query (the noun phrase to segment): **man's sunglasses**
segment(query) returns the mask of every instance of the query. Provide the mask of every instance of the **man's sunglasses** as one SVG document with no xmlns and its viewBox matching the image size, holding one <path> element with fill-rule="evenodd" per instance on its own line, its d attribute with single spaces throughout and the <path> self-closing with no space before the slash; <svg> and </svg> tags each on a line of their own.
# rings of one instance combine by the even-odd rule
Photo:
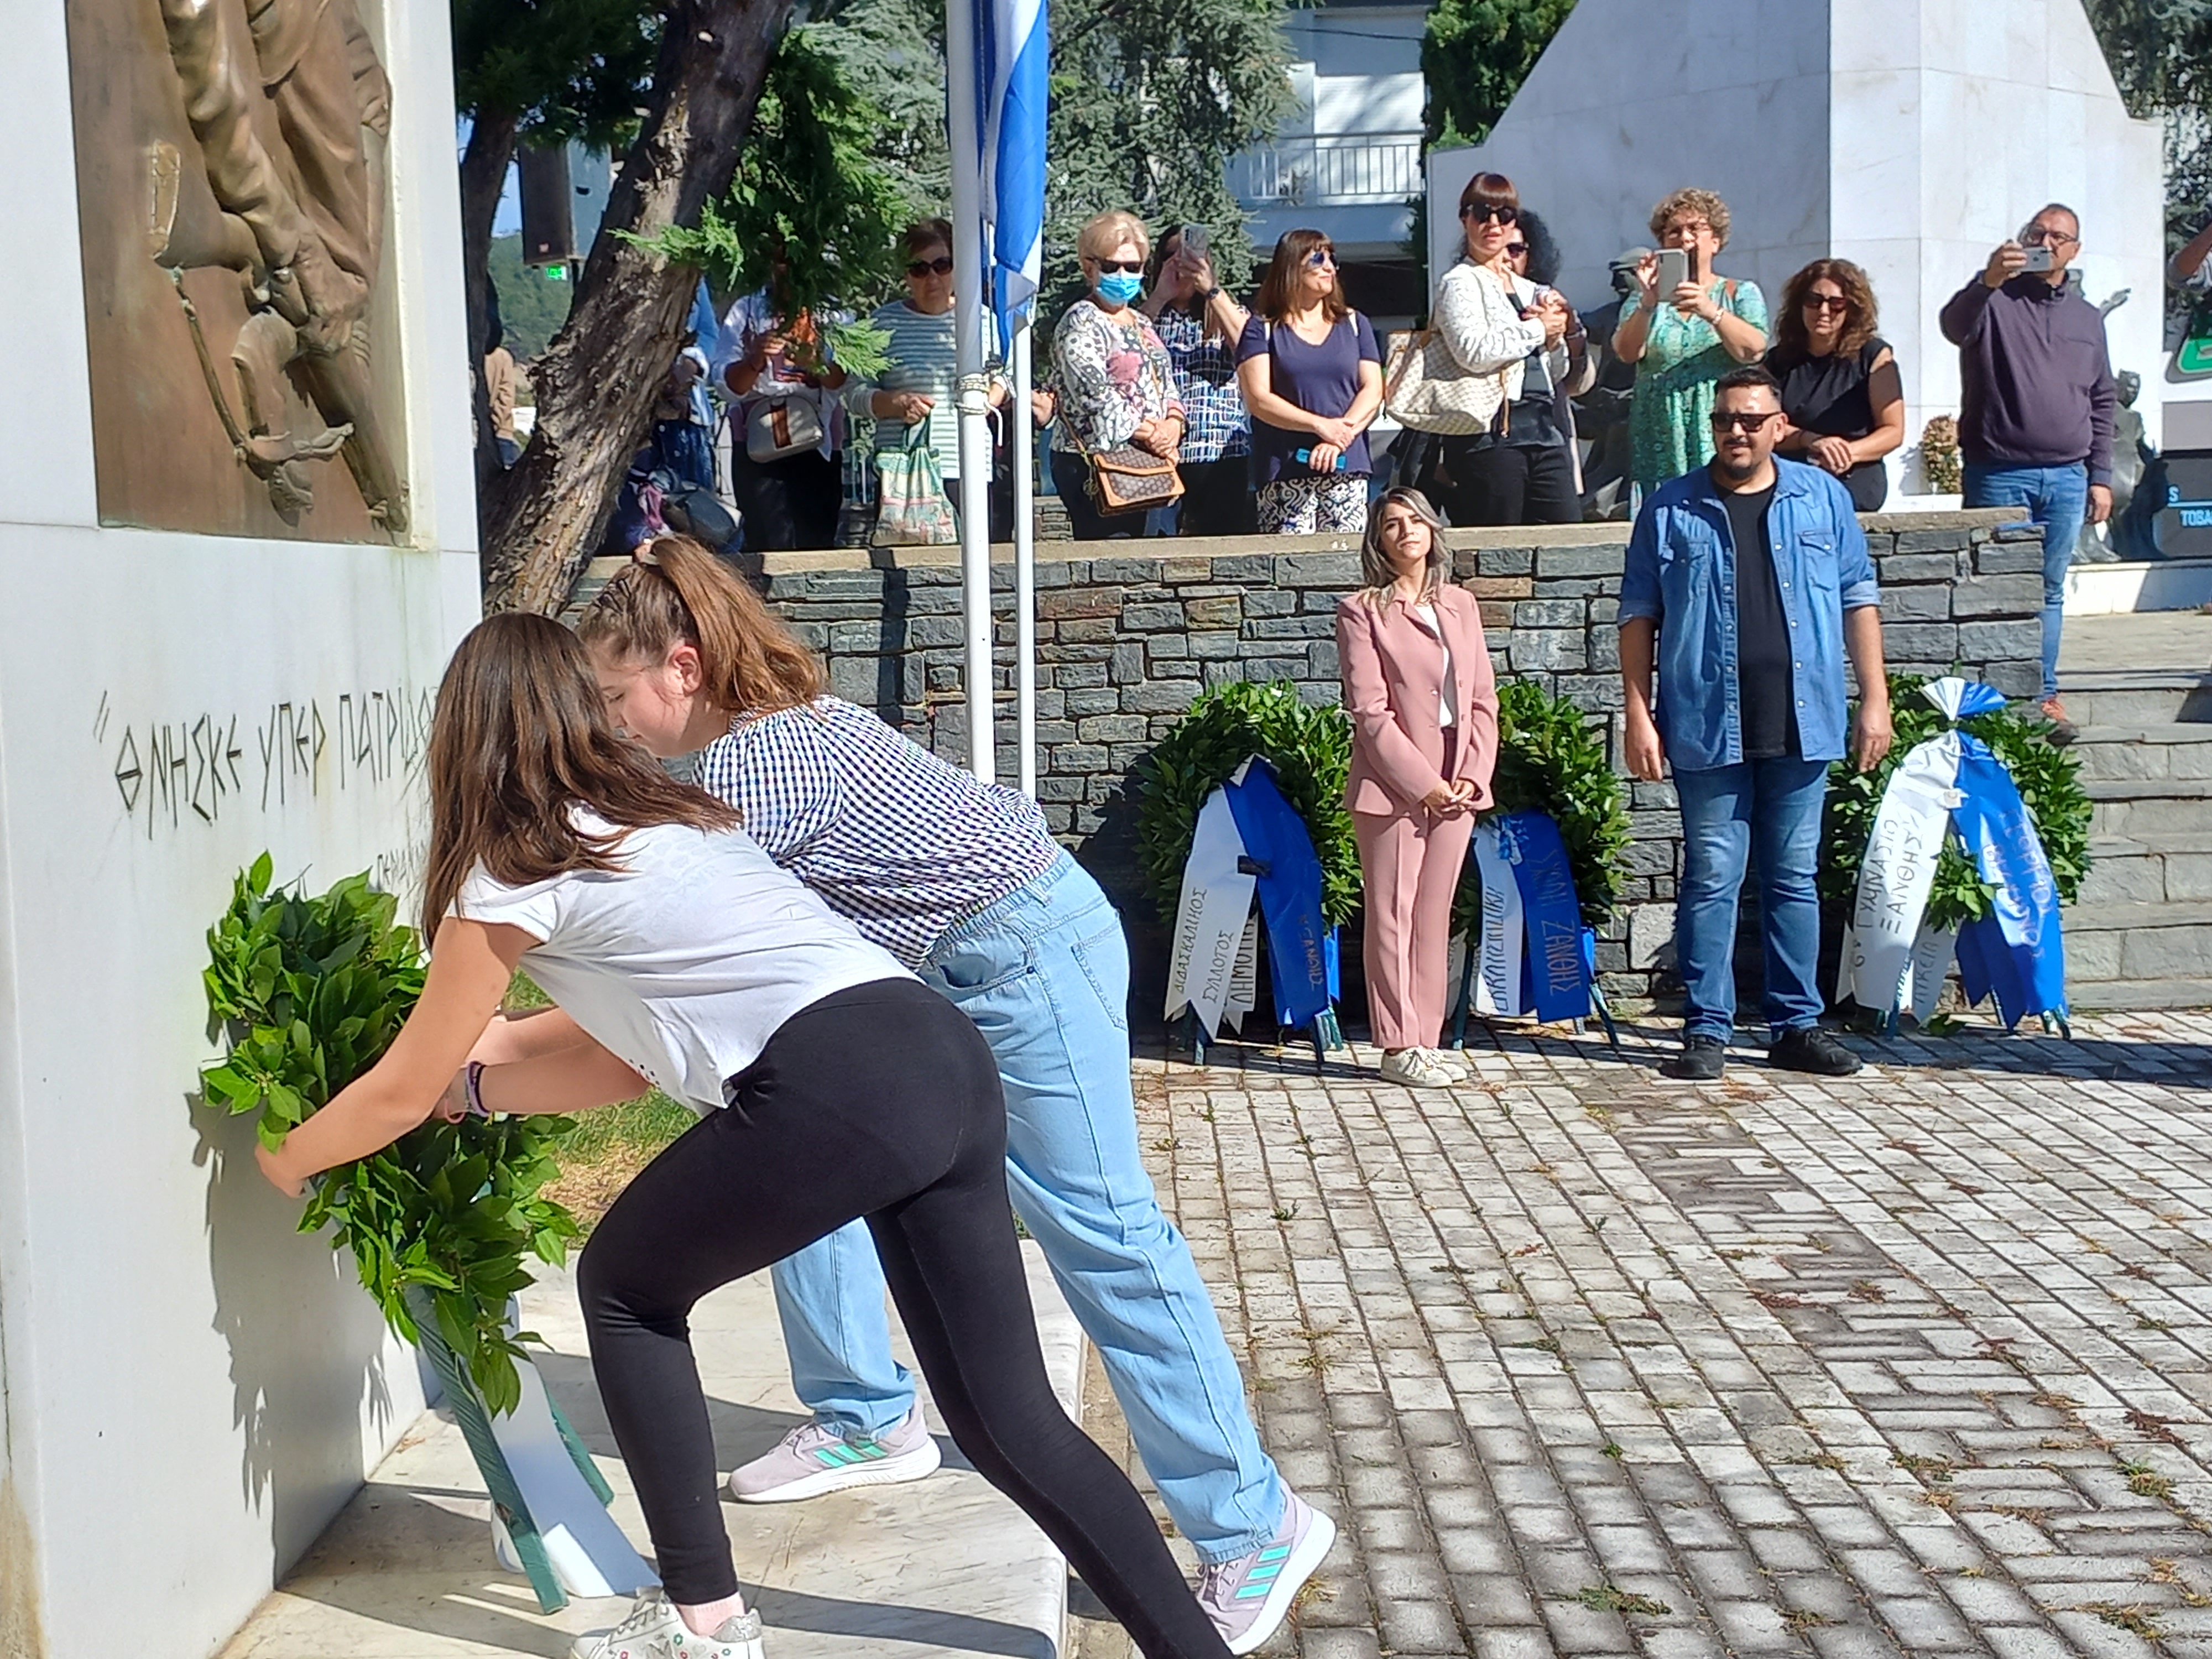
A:
<svg viewBox="0 0 2212 1659">
<path fill-rule="evenodd" d="M 1715 411 L 1709 418 L 1714 431 L 1725 432 L 1732 429 L 1749 434 L 1758 432 L 1770 421 L 1778 417 L 1784 411 L 1772 410 L 1765 412 L 1749 411 L 1735 412 Z"/>
<path fill-rule="evenodd" d="M 944 276 L 951 274 L 954 268 L 954 261 L 950 256 L 940 256 L 932 260 L 915 260 L 909 263 L 906 268 L 908 276 L 915 278 L 921 278 L 932 274 Z"/>
<path fill-rule="evenodd" d="M 1476 222 L 1495 222 L 1502 225 L 1512 225 L 1518 222 L 1518 208 L 1509 204 L 1473 204 L 1462 210 L 1463 219 Z"/>
<path fill-rule="evenodd" d="M 1093 261 L 1101 273 L 1115 273 L 1141 274 L 1144 269 L 1144 262 L 1140 260 L 1102 259 Z"/>
</svg>

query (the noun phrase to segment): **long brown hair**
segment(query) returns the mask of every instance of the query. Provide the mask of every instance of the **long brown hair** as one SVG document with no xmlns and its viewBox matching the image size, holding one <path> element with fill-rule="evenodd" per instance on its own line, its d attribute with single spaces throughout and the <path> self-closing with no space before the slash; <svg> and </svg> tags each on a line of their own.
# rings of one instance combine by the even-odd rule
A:
<svg viewBox="0 0 2212 1659">
<path fill-rule="evenodd" d="M 1397 580 L 1397 570 L 1382 543 L 1381 528 L 1385 511 L 1393 506 L 1405 508 L 1429 527 L 1431 540 L 1423 592 L 1424 601 L 1431 600 L 1444 583 L 1452 556 L 1445 543 L 1445 526 L 1424 492 L 1410 487 L 1396 486 L 1386 489 L 1370 506 L 1361 546 L 1362 596 L 1370 607 L 1379 610 L 1392 599 Z"/>
<path fill-rule="evenodd" d="M 1842 290 L 1848 308 L 1845 321 L 1834 349 L 1838 359 L 1855 358 L 1879 331 L 1878 308 L 1869 278 L 1861 267 L 1848 260 L 1824 257 L 1812 261 L 1790 276 L 1785 285 L 1782 307 L 1775 320 L 1775 341 L 1783 352 L 1792 356 L 1810 356 L 1808 334 L 1802 311 L 1814 283 L 1824 278 L 1836 283 Z"/>
<path fill-rule="evenodd" d="M 690 643 L 700 654 L 703 696 L 732 716 L 809 705 L 823 692 L 823 672 L 815 658 L 746 584 L 702 544 L 690 538 L 665 534 L 650 543 L 634 562 L 612 576 L 576 625 L 577 636 L 590 651 L 610 651 L 622 661 L 659 661 L 678 642 Z"/>
<path fill-rule="evenodd" d="M 1270 325 L 1285 322 L 1297 298 L 1298 273 L 1316 251 L 1335 251 L 1332 239 L 1318 229 L 1296 228 L 1284 234 L 1279 240 L 1257 298 L 1257 311 Z M 1350 315 L 1351 308 L 1344 295 L 1340 269 L 1322 305 L 1332 325 Z"/>
<path fill-rule="evenodd" d="M 738 816 L 721 800 L 672 778 L 639 746 L 616 732 L 583 647 L 565 627 L 543 616 L 510 611 L 483 620 L 460 642 L 441 682 L 427 753 L 431 821 L 423 909 L 423 936 L 430 939 L 478 863 L 499 883 L 519 886 L 571 871 L 619 871 L 622 830 L 672 823 L 708 830 L 735 828 Z M 617 826 L 616 834 L 587 832 L 574 821 L 579 806 Z"/>
</svg>

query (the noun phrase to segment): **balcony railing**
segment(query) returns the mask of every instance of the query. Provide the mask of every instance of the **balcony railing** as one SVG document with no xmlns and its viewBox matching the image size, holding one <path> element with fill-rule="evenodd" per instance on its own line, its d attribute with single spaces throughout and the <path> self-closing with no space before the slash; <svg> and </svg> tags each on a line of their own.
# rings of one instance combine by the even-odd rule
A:
<svg viewBox="0 0 2212 1659">
<path fill-rule="evenodd" d="M 1421 140 L 1418 132 L 1287 138 L 1261 145 L 1232 159 L 1229 179 L 1240 201 L 1248 206 L 1285 205 L 1320 207 L 1401 203 L 1421 187 Z"/>
</svg>

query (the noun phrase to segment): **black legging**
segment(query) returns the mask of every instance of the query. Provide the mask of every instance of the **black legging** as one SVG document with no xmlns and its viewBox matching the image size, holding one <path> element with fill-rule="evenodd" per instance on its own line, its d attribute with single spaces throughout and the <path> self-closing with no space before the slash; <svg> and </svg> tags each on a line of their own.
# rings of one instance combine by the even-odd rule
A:
<svg viewBox="0 0 2212 1659">
<path fill-rule="evenodd" d="M 706 1293 L 774 1263 L 859 1215 L 867 1218 L 893 1298 L 953 1439 L 974 1466 L 1033 1518 L 1151 1659 L 1221 1659 L 1227 1650 L 1180 1575 L 1146 1507 L 1122 1474 L 1062 1411 L 1045 1372 L 1006 1194 L 1004 1102 L 993 1055 L 968 1018 L 917 981 L 875 981 L 827 997 L 785 1022 L 755 1064 L 729 1084 L 729 1105 L 699 1123 L 641 1172 L 601 1220 L 581 1258 L 577 1279 L 599 1387 L 647 1520 L 666 1593 L 679 1605 L 718 1601 L 738 1589 L 720 1510 L 709 1418 L 689 1337 L 688 1312 Z"/>
</svg>

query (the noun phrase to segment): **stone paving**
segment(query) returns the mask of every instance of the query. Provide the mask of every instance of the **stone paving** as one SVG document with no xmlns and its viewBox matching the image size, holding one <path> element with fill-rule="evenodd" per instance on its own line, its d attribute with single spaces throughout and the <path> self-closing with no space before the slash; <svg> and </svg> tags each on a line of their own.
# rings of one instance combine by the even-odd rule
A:
<svg viewBox="0 0 2212 1659">
<path fill-rule="evenodd" d="M 1870 1064 L 1849 1080 L 1792 1077 L 1741 1054 L 1719 1085 L 1671 1085 L 1653 1073 L 1665 1033 L 1630 1030 L 1617 1058 L 1596 1036 L 1521 1030 L 1484 1039 L 1470 1086 L 1422 1094 L 1379 1083 L 1366 1048 L 1315 1074 L 1310 1054 L 1227 1044 L 1202 1068 L 1153 1057 L 1138 1064 L 1147 1153 L 1249 1358 L 1264 1436 L 1292 1482 L 1338 1518 L 1343 1536 L 1297 1621 L 1264 1651 L 1315 1658 L 1788 1654 L 1843 1659 L 1926 1653 L 2212 1659 L 2212 1015 L 2161 1013 L 2083 1021 L 2071 1043 L 1971 1026 L 1951 1036 L 1855 1042 Z"/>
</svg>

